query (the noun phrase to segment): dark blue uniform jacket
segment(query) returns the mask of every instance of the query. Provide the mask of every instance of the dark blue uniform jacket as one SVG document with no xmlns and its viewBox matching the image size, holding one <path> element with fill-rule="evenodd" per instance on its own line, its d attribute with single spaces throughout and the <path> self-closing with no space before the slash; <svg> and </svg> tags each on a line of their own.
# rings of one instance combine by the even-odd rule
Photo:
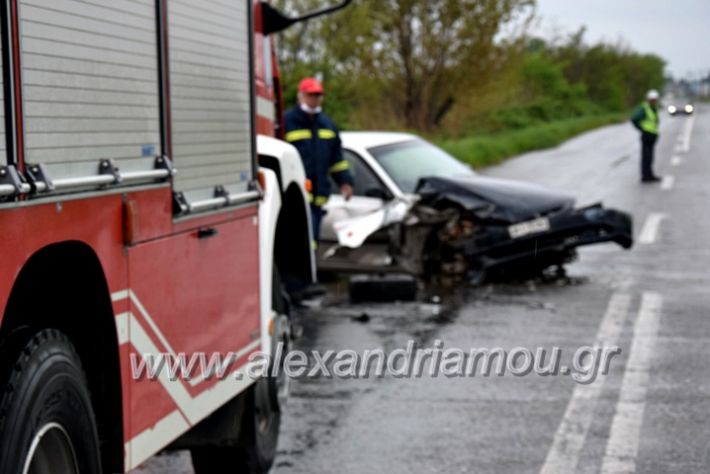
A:
<svg viewBox="0 0 710 474">
<path fill-rule="evenodd" d="M 296 106 L 288 111 L 285 116 L 285 122 L 286 140 L 297 148 L 303 161 L 306 174 L 312 183 L 312 190 L 309 198 L 314 205 L 323 206 L 331 193 L 329 175 L 340 185 L 347 183 L 352 185 L 353 181 L 349 168 L 349 163 L 343 158 L 341 142 L 338 130 L 330 119 L 322 113 L 311 116 Z"/>
</svg>

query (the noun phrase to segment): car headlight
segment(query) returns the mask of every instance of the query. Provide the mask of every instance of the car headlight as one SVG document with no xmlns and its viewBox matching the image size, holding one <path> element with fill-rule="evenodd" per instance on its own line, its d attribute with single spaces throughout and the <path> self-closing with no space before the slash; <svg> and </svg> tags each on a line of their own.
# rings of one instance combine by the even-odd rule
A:
<svg viewBox="0 0 710 474">
<path fill-rule="evenodd" d="M 669 108 L 667 109 L 670 114 L 674 114 L 677 110 L 675 106 L 672 105 L 667 107 Z"/>
<path fill-rule="evenodd" d="M 694 107 L 692 105 L 688 104 L 685 107 L 685 112 L 689 114 L 693 112 L 694 111 Z"/>
</svg>

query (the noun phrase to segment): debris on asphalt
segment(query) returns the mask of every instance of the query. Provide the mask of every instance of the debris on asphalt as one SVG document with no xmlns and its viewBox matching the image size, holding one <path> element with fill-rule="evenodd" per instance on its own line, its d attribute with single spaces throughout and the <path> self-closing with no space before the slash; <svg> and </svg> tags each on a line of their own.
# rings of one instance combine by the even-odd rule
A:
<svg viewBox="0 0 710 474">
<path fill-rule="evenodd" d="M 352 320 L 357 322 L 364 323 L 368 323 L 371 319 L 368 313 L 364 312 L 359 315 L 360 316 L 355 316 L 351 317 Z"/>
<path fill-rule="evenodd" d="M 354 303 L 365 302 L 382 302 L 405 301 L 412 301 L 416 299 L 417 293 L 417 279 L 411 275 L 401 274 L 369 275 L 362 274 L 351 276 L 349 283 L 350 302 Z"/>
</svg>

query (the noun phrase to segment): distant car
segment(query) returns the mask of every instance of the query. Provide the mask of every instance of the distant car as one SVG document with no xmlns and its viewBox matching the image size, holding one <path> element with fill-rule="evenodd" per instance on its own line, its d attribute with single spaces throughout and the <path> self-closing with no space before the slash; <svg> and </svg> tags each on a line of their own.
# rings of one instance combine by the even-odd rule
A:
<svg viewBox="0 0 710 474">
<path fill-rule="evenodd" d="M 407 272 L 430 280 L 437 277 L 465 278 L 471 281 L 482 281 L 490 277 L 539 273 L 550 267 L 559 267 L 576 257 L 576 247 L 604 242 L 614 242 L 627 249 L 633 245 L 631 216 L 624 212 L 604 208 L 599 204 L 575 209 L 575 200 L 570 196 L 532 184 L 482 176 L 437 147 L 414 135 L 398 133 L 358 132 L 342 134 L 345 158 L 349 161 L 355 179 L 354 196 L 347 202 L 338 194 L 333 194 L 327 204 L 318 253 L 319 269 L 337 271 Z"/>
<path fill-rule="evenodd" d="M 691 103 L 687 103 L 682 107 L 674 105 L 669 105 L 667 108 L 668 113 L 672 116 L 679 115 L 679 114 L 690 115 L 694 113 L 694 107 Z"/>
</svg>

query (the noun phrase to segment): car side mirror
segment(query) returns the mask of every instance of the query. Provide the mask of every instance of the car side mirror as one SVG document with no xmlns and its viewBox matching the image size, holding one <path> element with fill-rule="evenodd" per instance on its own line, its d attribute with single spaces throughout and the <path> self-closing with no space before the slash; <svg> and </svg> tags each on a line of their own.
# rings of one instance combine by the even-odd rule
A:
<svg viewBox="0 0 710 474">
<path fill-rule="evenodd" d="M 375 198 L 383 200 L 387 200 L 392 199 L 390 195 L 386 190 L 376 187 L 368 188 L 365 192 L 365 196 L 368 197 Z"/>
</svg>

